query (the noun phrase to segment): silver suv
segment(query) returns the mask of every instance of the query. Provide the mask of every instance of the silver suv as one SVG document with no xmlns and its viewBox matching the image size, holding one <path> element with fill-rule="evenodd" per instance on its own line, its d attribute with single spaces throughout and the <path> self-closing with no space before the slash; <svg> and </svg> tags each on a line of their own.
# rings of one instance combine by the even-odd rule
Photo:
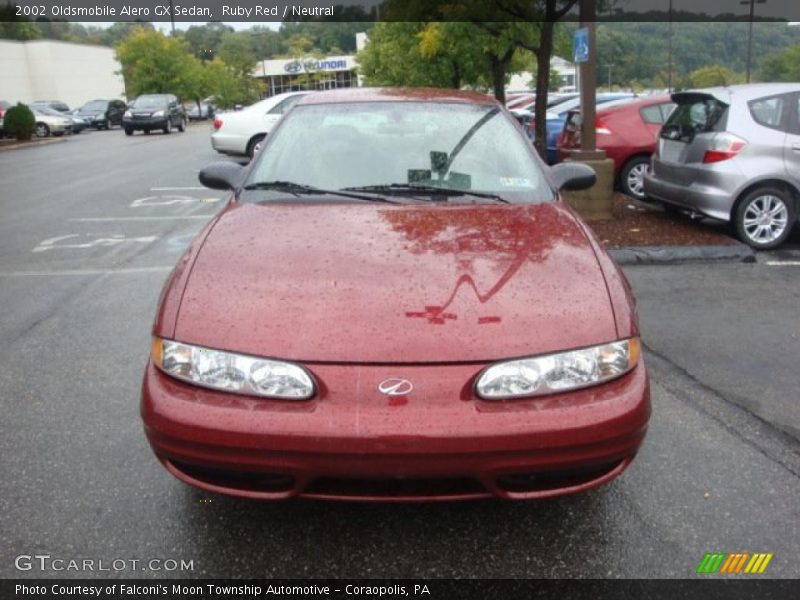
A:
<svg viewBox="0 0 800 600">
<path fill-rule="evenodd" d="M 753 84 L 680 92 L 671 95 L 677 107 L 662 127 L 650 171 L 644 176 L 644 190 L 647 195 L 671 208 L 677 208 L 732 223 L 739 238 L 756 249 L 775 248 L 789 236 L 796 221 L 800 204 L 800 83 L 787 84 Z"/>
</svg>

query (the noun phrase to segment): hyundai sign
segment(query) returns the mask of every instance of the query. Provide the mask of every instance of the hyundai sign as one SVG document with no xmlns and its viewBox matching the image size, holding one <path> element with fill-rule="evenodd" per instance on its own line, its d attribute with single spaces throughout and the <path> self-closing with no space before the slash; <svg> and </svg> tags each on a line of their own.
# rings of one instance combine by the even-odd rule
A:
<svg viewBox="0 0 800 600">
<path fill-rule="evenodd" d="M 307 60 L 296 60 L 288 62 L 284 65 L 284 69 L 287 73 L 294 74 L 304 72 L 327 71 L 348 70 L 347 61 L 344 59 L 326 59 L 320 60 L 311 59 Z"/>
</svg>

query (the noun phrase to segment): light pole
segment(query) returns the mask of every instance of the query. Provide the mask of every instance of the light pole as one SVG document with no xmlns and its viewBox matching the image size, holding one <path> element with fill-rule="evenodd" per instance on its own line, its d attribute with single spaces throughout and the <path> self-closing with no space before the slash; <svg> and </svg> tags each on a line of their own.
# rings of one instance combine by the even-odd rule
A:
<svg viewBox="0 0 800 600">
<path fill-rule="evenodd" d="M 672 94 L 673 82 L 673 24 L 672 20 L 673 12 L 673 0 L 670 0 L 669 5 L 669 24 L 668 47 L 668 93 Z"/>
<path fill-rule="evenodd" d="M 745 5 L 749 4 L 750 7 L 749 12 L 749 24 L 748 45 L 747 56 L 746 79 L 747 84 L 751 82 L 752 45 L 753 39 L 753 32 L 754 14 L 755 4 L 765 4 L 768 0 L 740 0 L 740 5 Z"/>
<path fill-rule="evenodd" d="M 616 65 L 614 64 L 605 64 L 607 65 L 603 65 L 608 69 L 608 88 L 609 92 L 611 92 L 612 82 L 612 68 Z"/>
</svg>

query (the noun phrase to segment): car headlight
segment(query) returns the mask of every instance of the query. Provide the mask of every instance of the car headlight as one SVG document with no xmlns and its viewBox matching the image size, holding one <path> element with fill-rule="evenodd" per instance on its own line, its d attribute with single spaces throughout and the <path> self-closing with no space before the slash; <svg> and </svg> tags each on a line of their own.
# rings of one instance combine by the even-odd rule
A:
<svg viewBox="0 0 800 600">
<path fill-rule="evenodd" d="M 637 364 L 640 354 L 640 343 L 638 337 L 582 349 L 498 363 L 486 368 L 477 380 L 476 391 L 481 398 L 495 400 L 535 396 L 555 393 L 597 385 L 627 373 Z"/>
<path fill-rule="evenodd" d="M 132 111 L 130 110 L 126 110 L 124 113 L 123 117 L 128 118 L 132 117 Z"/>
<path fill-rule="evenodd" d="M 314 383 L 306 370 L 295 364 L 216 350 L 154 337 L 151 356 L 155 365 L 164 372 L 176 378 L 202 386 L 225 391 L 274 398 L 298 400 L 308 399 L 314 395 L 315 389 Z"/>
<path fill-rule="evenodd" d="M 151 115 L 154 117 L 162 117 L 165 115 L 165 111 L 163 110 L 158 110 Z"/>
</svg>

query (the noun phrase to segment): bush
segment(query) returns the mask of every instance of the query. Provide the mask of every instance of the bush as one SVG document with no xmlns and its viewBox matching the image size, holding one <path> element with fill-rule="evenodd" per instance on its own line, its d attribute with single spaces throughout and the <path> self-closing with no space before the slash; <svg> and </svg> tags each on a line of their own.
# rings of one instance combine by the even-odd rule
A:
<svg viewBox="0 0 800 600">
<path fill-rule="evenodd" d="M 35 117 L 32 111 L 25 104 L 19 103 L 17 105 L 10 108 L 5 112 L 4 117 L 3 129 L 8 136 L 16 137 L 17 140 L 30 140 L 35 130 Z"/>
</svg>

